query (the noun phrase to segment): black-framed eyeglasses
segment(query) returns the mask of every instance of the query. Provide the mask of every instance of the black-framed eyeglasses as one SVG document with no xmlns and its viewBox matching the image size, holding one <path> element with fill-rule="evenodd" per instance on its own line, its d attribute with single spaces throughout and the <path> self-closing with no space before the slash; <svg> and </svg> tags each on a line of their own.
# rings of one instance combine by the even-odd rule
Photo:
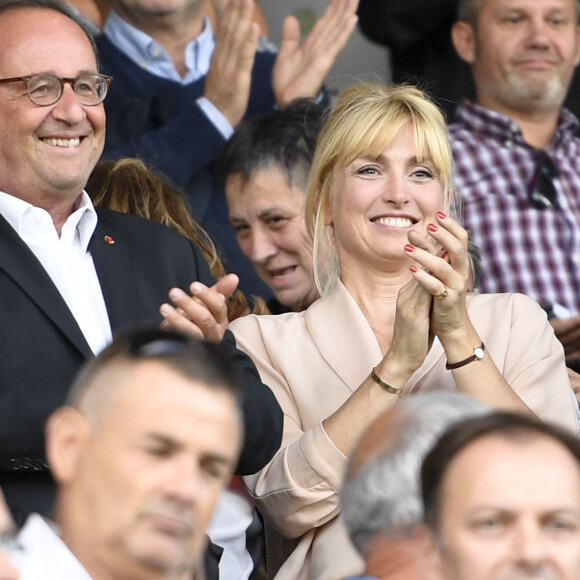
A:
<svg viewBox="0 0 580 580">
<path fill-rule="evenodd" d="M 19 82 L 25 83 L 27 90 L 27 94 L 31 102 L 40 106 L 49 106 L 55 103 L 61 98 L 65 84 L 70 84 L 81 104 L 87 106 L 95 106 L 103 102 L 113 79 L 109 76 L 95 73 L 84 73 L 74 78 L 60 77 L 47 73 L 33 75 L 0 79 L 0 84 Z"/>
<path fill-rule="evenodd" d="M 548 209 L 554 207 L 559 207 L 554 179 L 559 176 L 559 172 L 558 168 L 553 160 L 545 151 L 541 150 L 538 154 L 535 174 L 531 184 L 531 198 L 538 209 Z"/>
</svg>

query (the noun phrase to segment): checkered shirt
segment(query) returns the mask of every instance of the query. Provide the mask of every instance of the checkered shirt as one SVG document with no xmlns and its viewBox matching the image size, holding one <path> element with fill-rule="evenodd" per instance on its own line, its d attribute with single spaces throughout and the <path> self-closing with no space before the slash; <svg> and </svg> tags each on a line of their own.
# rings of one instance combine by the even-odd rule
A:
<svg viewBox="0 0 580 580">
<path fill-rule="evenodd" d="M 525 143 L 518 125 L 509 118 L 465 100 L 457 108 L 455 124 L 449 128 L 455 159 L 455 184 L 463 202 L 463 223 L 482 252 L 482 275 L 479 290 L 483 292 L 518 292 L 526 294 L 544 305 L 560 305 L 569 310 L 570 315 L 580 313 L 580 140 L 573 135 L 579 124 L 578 120 L 567 109 L 561 112 L 555 137 L 546 149 L 560 175 L 552 180 L 557 193 L 557 205 L 546 209 L 539 209 L 530 199 L 538 171 L 538 151 Z"/>
</svg>

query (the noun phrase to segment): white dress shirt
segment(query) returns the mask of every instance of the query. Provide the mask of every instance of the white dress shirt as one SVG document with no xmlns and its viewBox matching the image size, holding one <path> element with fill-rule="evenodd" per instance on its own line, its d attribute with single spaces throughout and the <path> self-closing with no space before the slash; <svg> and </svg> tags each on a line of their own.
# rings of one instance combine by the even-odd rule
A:
<svg viewBox="0 0 580 580">
<path fill-rule="evenodd" d="M 59 536 L 58 526 L 52 522 L 46 520 L 38 514 L 31 514 L 18 535 L 17 539 L 21 549 L 14 552 L 9 555 L 10 560 L 21 573 L 20 580 L 92 580 L 92 578 Z"/>
<path fill-rule="evenodd" d="M 50 214 L 46 211 L 8 194 L 0 191 L 0 213 L 12 227 L 35 255 L 59 291 L 78 324 L 92 351 L 96 354 L 111 341 L 112 335 L 106 307 L 92 257 L 88 249 L 88 245 L 97 225 L 97 215 L 91 200 L 85 191 L 79 198 L 76 209 L 64 224 L 59 237 Z"/>
</svg>

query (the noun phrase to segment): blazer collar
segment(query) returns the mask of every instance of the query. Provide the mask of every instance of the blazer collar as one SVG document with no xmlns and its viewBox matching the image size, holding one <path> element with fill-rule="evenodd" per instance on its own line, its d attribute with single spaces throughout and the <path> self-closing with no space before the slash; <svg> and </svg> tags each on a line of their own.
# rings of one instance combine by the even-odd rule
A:
<svg viewBox="0 0 580 580">
<path fill-rule="evenodd" d="M 315 302 L 307 311 L 305 315 L 305 322 L 323 357 L 329 365 L 352 391 L 356 390 L 364 379 L 365 375 L 360 373 L 362 369 L 367 369 L 369 374 L 372 367 L 376 365 L 382 356 L 379 345 L 369 324 L 357 303 L 339 279 L 328 295 Z"/>
<path fill-rule="evenodd" d="M 128 325 L 141 317 L 134 294 L 135 284 L 133 272 L 133 262 L 131 258 L 131 250 L 127 245 L 123 236 L 123 230 L 115 218 L 116 213 L 96 208 L 98 216 L 98 223 L 89 246 L 107 309 L 111 328 L 115 335 L 115 329 Z"/>
<path fill-rule="evenodd" d="M 4 247 L 4 251 L 0 252 L 0 267 L 45 314 L 77 348 L 86 358 L 92 358 L 93 354 L 76 321 L 55 285 L 38 260 L 7 221 L 0 214 L 0 247 Z"/>
<path fill-rule="evenodd" d="M 322 356 L 352 391 L 357 389 L 374 366 L 378 364 L 383 357 L 378 343 L 370 325 L 359 306 L 340 280 L 337 280 L 334 287 L 328 295 L 314 303 L 305 314 L 305 322 Z M 444 351 L 439 341 L 435 340 L 422 366 L 418 369 L 407 383 L 405 391 L 411 392 L 424 375 L 444 357 Z"/>
</svg>

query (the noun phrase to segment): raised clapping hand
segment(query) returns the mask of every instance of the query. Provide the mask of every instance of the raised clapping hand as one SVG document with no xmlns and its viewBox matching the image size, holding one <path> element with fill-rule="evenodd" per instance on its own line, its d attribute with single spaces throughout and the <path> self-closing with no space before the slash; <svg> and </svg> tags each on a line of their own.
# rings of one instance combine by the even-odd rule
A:
<svg viewBox="0 0 580 580">
<path fill-rule="evenodd" d="M 304 42 L 300 45 L 300 27 L 297 19 L 291 15 L 285 19 L 280 49 L 272 74 L 272 84 L 278 105 L 283 108 L 297 97 L 315 97 L 319 92 L 326 76 L 338 55 L 346 44 L 356 25 L 358 0 L 332 0 Z M 254 0 L 212 0 L 219 20 L 215 49 L 208 74 L 206 78 L 204 95 L 217 107 L 232 126 L 238 126 L 248 107 L 252 71 L 260 28 L 253 20 Z"/>
<path fill-rule="evenodd" d="M 278 105 L 283 109 L 294 99 L 300 97 L 316 97 L 320 90 L 327 74 L 336 58 L 347 42 L 356 25 L 357 19 L 356 12 L 359 0 L 332 0 L 302 45 L 300 45 L 300 28 L 298 20 L 293 16 L 287 17 L 284 22 L 279 53 L 274 66 L 272 83 Z"/>
<path fill-rule="evenodd" d="M 230 0 L 209 0 L 213 8 L 216 18 L 217 23 L 217 27 L 218 31 L 222 20 L 226 14 L 228 5 L 230 2 Z"/>
<path fill-rule="evenodd" d="M 253 20 L 253 13 L 254 5 L 253 0 L 230 0 L 225 10 L 220 6 L 216 7 L 220 12 L 220 20 L 216 40 L 216 45 L 212 58 L 209 72 L 206 77 L 204 94 L 223 115 L 233 127 L 237 126 L 242 119 L 247 109 L 250 91 L 251 77 L 259 34 L 259 26 Z"/>
<path fill-rule="evenodd" d="M 481 340 L 469 317 L 467 309 L 466 295 L 471 285 L 468 252 L 468 233 L 454 220 L 439 211 L 435 223 L 428 225 L 426 237 L 416 232 L 410 232 L 408 238 L 410 243 L 405 247 L 408 256 L 415 262 L 411 267 L 413 278 L 431 297 L 432 305 L 429 324 L 431 334 L 438 337 L 450 363 L 461 362 L 469 354 L 469 350 L 479 345 Z M 458 390 L 474 397 L 493 407 L 531 413 L 529 408 L 507 383 L 489 355 L 471 367 L 462 366 L 453 371 Z"/>
<path fill-rule="evenodd" d="M 432 337 L 430 333 L 430 316 L 432 297 L 416 280 L 412 279 L 400 289 L 397 297 L 396 310 L 392 339 L 390 348 L 384 359 L 386 363 L 389 358 L 396 359 L 403 375 L 410 377 L 423 363 L 431 345 Z"/>
<path fill-rule="evenodd" d="M 227 312 L 227 300 L 237 287 L 239 280 L 236 274 L 226 274 L 214 286 L 208 287 L 197 281 L 190 285 L 191 296 L 179 288 L 170 289 L 169 296 L 175 306 L 165 303 L 161 305 L 160 310 L 164 320 L 160 326 L 190 333 L 213 342 L 220 342 L 229 323 Z"/>
<path fill-rule="evenodd" d="M 431 333 L 438 336 L 444 342 L 445 337 L 469 322 L 466 303 L 466 296 L 469 284 L 469 263 L 467 249 L 468 236 L 466 231 L 453 219 L 439 211 L 436 223 L 428 225 L 428 236 L 424 237 L 416 232 L 410 232 L 406 253 L 416 262 L 411 268 L 414 278 L 433 298 L 430 322 Z"/>
</svg>

